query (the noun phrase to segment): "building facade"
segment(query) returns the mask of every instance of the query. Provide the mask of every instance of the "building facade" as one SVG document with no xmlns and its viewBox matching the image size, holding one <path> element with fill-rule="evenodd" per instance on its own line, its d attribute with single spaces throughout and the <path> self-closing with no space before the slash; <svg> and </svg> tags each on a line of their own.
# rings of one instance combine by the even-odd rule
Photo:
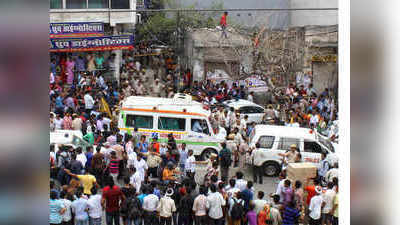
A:
<svg viewBox="0 0 400 225">
<path fill-rule="evenodd" d="M 136 10 L 138 5 L 140 9 L 143 8 L 145 4 L 145 0 L 50 0 L 50 9 L 49 13 L 50 17 L 50 23 L 60 23 L 83 22 L 100 22 L 104 24 L 104 29 L 105 35 L 133 34 L 135 26 L 141 16 L 135 12 L 130 10 Z M 120 65 L 122 54 L 122 50 L 114 50 L 113 52 L 116 56 L 115 65 Z M 114 77 L 119 81 L 119 66 L 115 66 Z"/>
</svg>

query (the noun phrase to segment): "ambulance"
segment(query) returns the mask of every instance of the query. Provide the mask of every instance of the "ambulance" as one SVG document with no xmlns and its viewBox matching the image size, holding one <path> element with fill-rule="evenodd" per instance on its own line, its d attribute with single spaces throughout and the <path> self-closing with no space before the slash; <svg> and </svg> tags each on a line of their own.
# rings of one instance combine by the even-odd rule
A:
<svg viewBox="0 0 400 225">
<path fill-rule="evenodd" d="M 185 98 L 163 98 L 134 96 L 129 96 L 122 104 L 119 115 L 118 127 L 122 135 L 131 134 L 137 127 L 139 133 L 146 136 L 146 141 L 151 142 L 153 135 L 157 135 L 159 142 L 164 143 L 168 141 L 167 135 L 172 133 L 176 141 L 178 146 L 183 143 L 186 143 L 188 149 L 192 149 L 195 156 L 199 156 L 203 160 L 209 158 L 212 153 L 217 154 L 221 148 L 221 140 L 217 139 L 211 127 L 209 120 L 211 112 L 204 107 L 201 103 Z"/>
</svg>

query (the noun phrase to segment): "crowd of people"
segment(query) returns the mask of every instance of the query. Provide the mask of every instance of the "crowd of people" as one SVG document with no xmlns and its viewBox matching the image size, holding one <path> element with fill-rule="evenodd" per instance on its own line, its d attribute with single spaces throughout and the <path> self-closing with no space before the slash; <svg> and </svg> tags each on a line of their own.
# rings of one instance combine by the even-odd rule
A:
<svg viewBox="0 0 400 225">
<path fill-rule="evenodd" d="M 85 149 L 78 147 L 50 145 L 51 188 L 50 195 L 50 224 L 104 224 L 104 210 L 106 225 L 119 225 L 121 220 L 124 225 L 161 224 L 187 225 L 198 224 L 247 224 L 251 225 L 274 224 L 338 224 L 338 164 L 331 168 L 322 157 L 317 177 L 309 184 L 288 180 L 283 169 L 276 193 L 256 192 L 253 186 L 256 182 L 262 183 L 263 173 L 254 171 L 253 180 L 246 180 L 243 173 L 229 174 L 233 167 L 245 168 L 251 162 L 253 148 L 249 148 L 249 137 L 256 124 L 247 122 L 248 117 L 242 117 L 233 108 L 227 109 L 218 104 L 229 99 L 244 99 L 255 101 L 255 93 L 247 91 L 246 87 L 235 84 L 229 86 L 226 82 L 214 83 L 209 80 L 202 82 L 194 81 L 190 70 L 181 71 L 172 53 L 135 58 L 133 53 L 124 53 L 120 66 L 121 76 L 118 82 L 106 78 L 103 71 L 115 70 L 115 54 L 106 57 L 102 54 L 72 55 L 53 55 L 51 60 L 50 89 L 50 130 L 76 130 L 82 132 L 86 141 L 91 145 Z M 210 122 L 215 134 L 225 140 L 218 155 L 212 154 L 207 161 L 196 161 L 192 150 L 187 148 L 185 144 L 177 144 L 172 134 L 168 135 L 168 143 L 159 143 L 157 132 L 149 137 L 140 134 L 136 128 L 130 135 L 120 135 L 117 125 L 120 104 L 128 97 L 134 95 L 162 97 L 171 97 L 178 92 L 183 92 L 194 96 L 211 110 Z M 337 121 L 337 105 L 328 89 L 318 94 L 310 83 L 305 81 L 289 84 L 281 94 L 275 96 L 266 109 L 263 121 L 267 123 L 286 126 L 314 128 L 335 140 L 338 133 L 329 128 Z M 292 150 L 282 156 L 285 163 L 300 162 L 301 158 L 297 152 L 298 146 L 293 146 Z M 199 164 L 206 165 L 206 175 L 200 178 L 196 174 Z M 104 111 L 104 104 L 111 110 Z"/>
</svg>

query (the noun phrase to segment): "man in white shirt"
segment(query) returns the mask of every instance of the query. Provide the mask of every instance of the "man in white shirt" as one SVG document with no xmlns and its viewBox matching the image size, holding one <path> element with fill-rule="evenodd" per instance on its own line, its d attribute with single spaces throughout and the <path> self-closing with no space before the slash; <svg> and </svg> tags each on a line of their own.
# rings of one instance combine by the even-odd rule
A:
<svg viewBox="0 0 400 225">
<path fill-rule="evenodd" d="M 278 184 L 275 194 L 280 196 L 280 201 L 283 201 L 284 197 L 283 188 L 284 190 L 284 183 L 286 179 L 286 177 L 284 173 L 282 171 L 279 177 L 280 181 Z"/>
<path fill-rule="evenodd" d="M 82 148 L 80 147 L 79 146 L 76 150 L 77 154 L 76 159 L 81 162 L 82 166 L 82 168 L 86 168 L 85 167 L 87 161 L 87 158 L 85 154 L 82 152 Z"/>
<path fill-rule="evenodd" d="M 146 173 L 146 172 L 148 168 L 146 161 L 143 159 L 141 154 L 139 154 L 137 155 L 137 159 L 134 163 L 134 166 L 139 173 L 140 175 L 141 180 L 144 181 L 144 180 Z"/>
<path fill-rule="evenodd" d="M 316 186 L 315 189 L 315 196 L 311 198 L 311 199 L 309 207 L 310 214 L 309 212 L 310 220 L 310 225 L 320 225 L 321 219 L 321 215 L 322 207 L 323 209 L 325 207 L 325 203 L 321 195 L 322 191 L 322 189 L 320 186 Z"/>
<path fill-rule="evenodd" d="M 172 196 L 174 191 L 173 190 L 172 188 L 168 188 L 164 197 L 161 198 L 158 205 L 157 210 L 159 212 L 160 218 L 160 224 L 162 225 L 167 224 L 171 224 L 172 222 L 172 215 L 175 211 L 176 213 L 176 208 L 174 200 L 170 197 Z"/>
<path fill-rule="evenodd" d="M 60 196 L 61 200 L 63 203 L 66 210 L 64 214 L 62 214 L 62 221 L 67 224 L 71 224 L 72 222 L 72 216 L 71 207 L 72 203 L 70 199 L 67 198 L 68 195 L 65 193 L 61 193 Z"/>
<path fill-rule="evenodd" d="M 210 187 L 211 195 L 210 193 L 207 197 L 207 201 L 206 206 L 208 210 L 209 210 L 208 215 L 210 218 L 210 224 L 214 224 L 217 225 L 221 224 L 221 220 L 223 219 L 223 215 L 222 206 L 226 206 L 226 202 L 222 195 L 218 192 L 216 192 L 216 187 L 213 183 Z"/>
<path fill-rule="evenodd" d="M 237 178 L 235 186 L 237 188 L 241 191 L 245 190 L 247 186 L 247 181 L 243 179 L 242 179 L 244 175 L 243 174 L 241 171 L 238 171 L 236 174 L 236 178 Z"/>
<path fill-rule="evenodd" d="M 86 94 L 84 95 L 84 99 L 86 112 L 89 116 L 90 114 L 90 113 L 92 110 L 94 106 L 95 102 L 93 98 L 90 94 L 90 91 L 86 91 Z"/>
<path fill-rule="evenodd" d="M 148 225 L 153 224 L 158 224 L 158 220 L 156 212 L 159 202 L 159 198 L 154 194 L 153 193 L 153 189 L 151 188 L 149 189 L 147 189 L 146 193 L 148 194 L 143 200 L 143 209 L 145 213 L 144 220 L 144 224 Z"/>
<path fill-rule="evenodd" d="M 331 214 L 330 213 L 333 207 L 333 202 L 336 195 L 336 191 L 334 189 L 334 184 L 331 182 L 329 182 L 328 185 L 328 190 L 326 190 L 326 192 L 322 194 L 323 201 L 325 202 L 325 207 L 323 207 L 322 212 L 322 224 L 329 225 L 331 224 L 332 219 L 333 219 Z"/>
<path fill-rule="evenodd" d="M 131 167 L 131 169 L 133 173 L 133 174 L 130 178 L 130 184 L 131 184 L 135 187 L 136 191 L 136 193 L 140 193 L 140 190 L 142 181 L 139 173 L 136 169 L 135 167 Z"/>
<path fill-rule="evenodd" d="M 309 121 L 310 127 L 316 127 L 319 121 L 319 117 L 316 112 L 317 111 L 313 110 L 312 115 L 310 119 L 310 123 Z"/>
<path fill-rule="evenodd" d="M 236 187 L 235 188 L 236 182 L 236 180 L 232 178 L 232 179 L 229 180 L 229 186 L 228 184 L 225 188 L 225 192 L 228 194 L 228 198 L 232 197 L 236 192 L 240 192 L 240 189 Z"/>
<path fill-rule="evenodd" d="M 225 129 L 226 128 L 220 127 L 222 126 L 217 126 L 216 129 L 216 133 L 215 135 L 217 139 L 224 140 L 226 139 L 227 133 Z"/>
<path fill-rule="evenodd" d="M 102 214 L 102 209 L 101 202 L 102 196 L 99 194 L 97 194 L 97 190 L 98 189 L 94 188 L 91 190 L 92 194 L 88 200 L 87 202 L 89 211 L 88 210 L 89 218 L 89 224 L 93 224 L 96 225 L 101 224 L 102 218 L 101 220 Z"/>
<path fill-rule="evenodd" d="M 264 192 L 263 191 L 259 191 L 257 196 L 258 198 L 258 199 L 251 201 L 254 203 L 255 207 L 255 209 L 254 209 L 257 215 L 258 215 L 258 213 L 262 210 L 263 210 L 264 207 L 267 203 L 267 201 L 263 199 L 264 195 Z"/>
<path fill-rule="evenodd" d="M 196 162 L 195 158 L 193 154 L 193 150 L 191 148 L 188 152 L 188 157 L 185 163 L 185 171 L 188 177 L 191 177 L 189 178 L 194 179 L 195 175 L 195 166 Z"/>
<path fill-rule="evenodd" d="M 89 220 L 88 214 L 87 211 L 88 206 L 87 203 L 87 198 L 86 200 L 83 196 L 83 193 L 79 192 L 77 194 L 77 198 L 74 202 L 73 200 L 71 207 L 72 211 L 75 215 L 75 224 L 87 224 Z"/>
<path fill-rule="evenodd" d="M 206 213 L 207 208 L 206 207 L 207 203 L 207 199 L 206 195 L 205 197 L 206 189 L 204 186 L 200 186 L 199 190 L 199 194 L 194 200 L 192 211 L 193 209 L 195 216 L 195 224 L 207 224 L 207 211 Z"/>
</svg>

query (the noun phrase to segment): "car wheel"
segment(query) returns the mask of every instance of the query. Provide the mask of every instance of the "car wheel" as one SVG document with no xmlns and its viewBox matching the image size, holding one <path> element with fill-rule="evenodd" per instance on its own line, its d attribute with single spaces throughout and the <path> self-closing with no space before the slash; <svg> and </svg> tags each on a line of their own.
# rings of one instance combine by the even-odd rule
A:
<svg viewBox="0 0 400 225">
<path fill-rule="evenodd" d="M 263 165 L 264 173 L 265 175 L 270 177 L 277 176 L 278 176 L 278 175 L 280 171 L 280 165 L 278 163 L 274 162 L 265 162 Z"/>
<path fill-rule="evenodd" d="M 210 157 L 212 153 L 214 153 L 218 155 L 218 152 L 216 150 L 208 148 L 209 149 L 205 149 L 202 153 L 201 156 L 201 160 L 204 161 L 208 160 Z"/>
</svg>

